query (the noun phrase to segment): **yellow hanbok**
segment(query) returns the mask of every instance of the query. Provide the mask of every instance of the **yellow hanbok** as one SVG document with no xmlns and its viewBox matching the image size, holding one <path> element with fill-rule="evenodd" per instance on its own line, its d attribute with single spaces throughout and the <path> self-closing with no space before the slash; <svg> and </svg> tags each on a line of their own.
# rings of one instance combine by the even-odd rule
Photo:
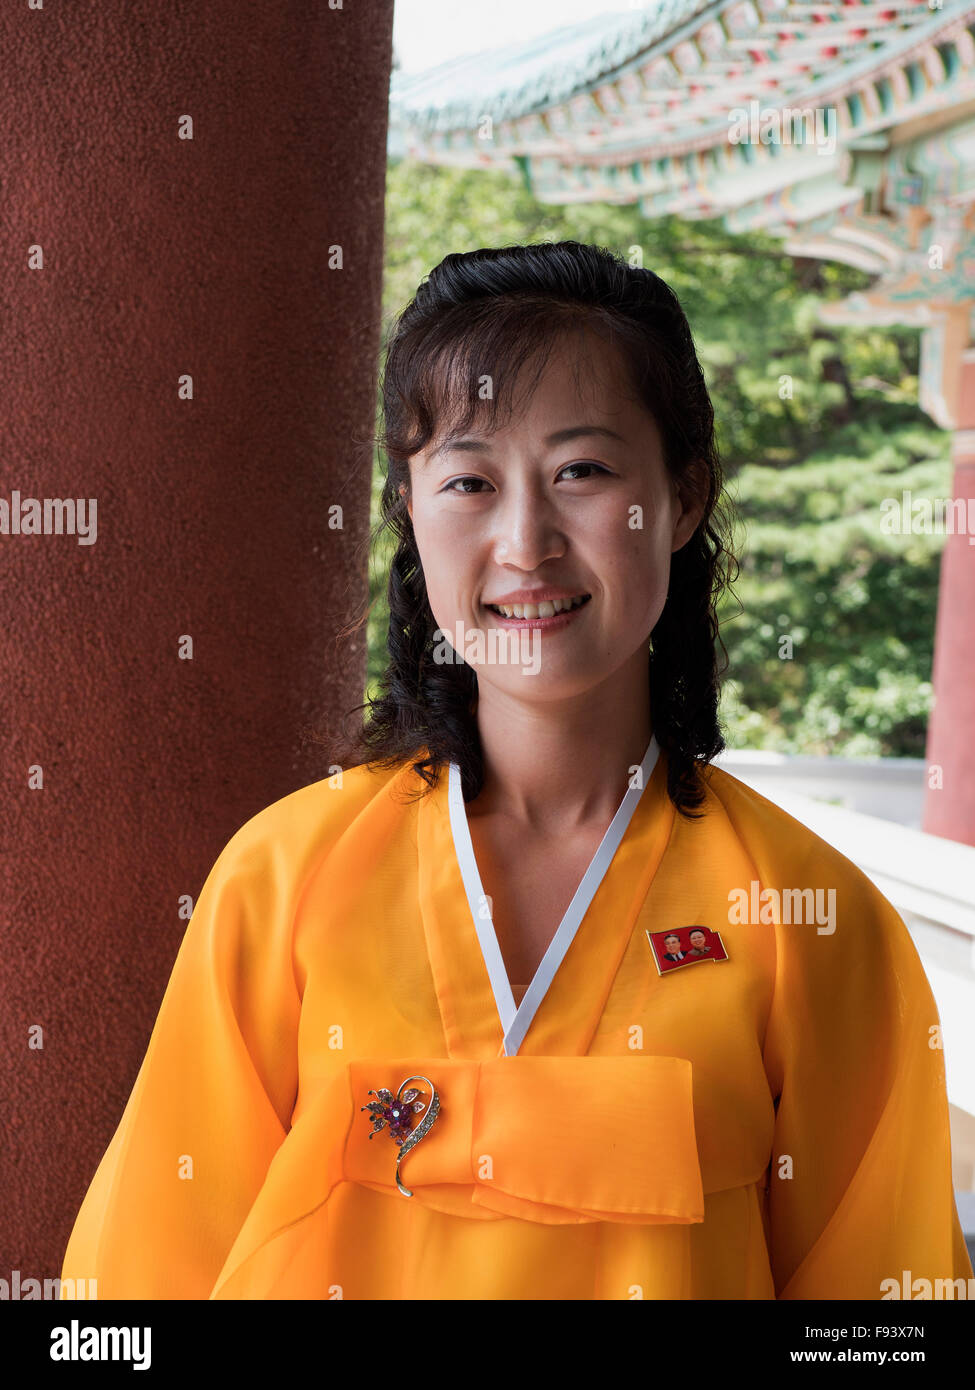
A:
<svg viewBox="0 0 975 1390">
<path fill-rule="evenodd" d="M 497 992 L 462 872 L 448 802 L 448 774 L 419 802 L 406 795 L 423 785 L 407 763 L 393 772 L 355 768 L 292 793 L 255 815 L 230 840 L 211 869 L 184 937 L 137 1082 L 77 1218 L 64 1259 L 63 1280 L 96 1279 L 99 1299 L 881 1299 L 883 1279 L 973 1277 L 952 1194 L 948 1114 L 936 1006 L 910 935 L 895 910 L 857 867 L 786 813 L 723 770 L 708 768 L 704 818 L 687 822 L 668 799 L 662 754 L 515 1054 L 506 1056 Z M 397 1145 L 363 1107 L 412 1076 L 435 1086 L 441 1112 L 400 1164 L 409 1198 L 396 1185 Z M 729 958 L 660 973 L 648 936 L 692 925 L 719 932 Z M 781 919 L 785 890 L 835 891 L 835 929 Z M 742 892 L 763 904 L 759 920 L 734 920 Z"/>
</svg>

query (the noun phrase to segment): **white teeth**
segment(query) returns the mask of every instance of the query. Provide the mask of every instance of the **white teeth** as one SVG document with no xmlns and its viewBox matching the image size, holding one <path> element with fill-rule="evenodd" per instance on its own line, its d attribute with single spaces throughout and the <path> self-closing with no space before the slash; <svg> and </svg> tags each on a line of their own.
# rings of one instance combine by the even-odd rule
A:
<svg viewBox="0 0 975 1390">
<path fill-rule="evenodd" d="M 586 594 L 567 600 L 542 601 L 538 604 L 488 605 L 508 617 L 523 618 L 529 619 L 550 617 L 561 611 L 572 609 L 581 605 L 586 599 Z"/>
</svg>

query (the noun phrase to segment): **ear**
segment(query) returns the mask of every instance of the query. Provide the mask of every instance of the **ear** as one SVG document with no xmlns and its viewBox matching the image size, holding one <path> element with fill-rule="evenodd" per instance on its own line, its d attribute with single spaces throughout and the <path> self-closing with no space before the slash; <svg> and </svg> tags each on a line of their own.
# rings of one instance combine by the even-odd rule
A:
<svg viewBox="0 0 975 1390">
<path fill-rule="evenodd" d="M 407 499 L 407 509 L 411 524 L 413 520 L 413 506 L 412 495 L 410 494 Z M 401 483 L 398 489 L 399 495 L 401 499 L 408 490 L 405 483 Z"/>
<path fill-rule="evenodd" d="M 676 496 L 675 524 L 673 535 L 672 552 L 679 550 L 688 542 L 698 529 L 706 508 L 710 481 L 707 464 L 702 460 L 696 460 L 689 465 L 682 479 L 674 481 Z"/>
</svg>

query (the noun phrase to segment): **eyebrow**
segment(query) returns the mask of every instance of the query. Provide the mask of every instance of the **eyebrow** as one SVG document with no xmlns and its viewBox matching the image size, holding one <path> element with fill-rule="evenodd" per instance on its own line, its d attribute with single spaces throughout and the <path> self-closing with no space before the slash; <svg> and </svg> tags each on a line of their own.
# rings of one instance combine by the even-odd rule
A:
<svg viewBox="0 0 975 1390">
<path fill-rule="evenodd" d="M 545 442 L 550 446 L 583 437 L 603 437 L 626 443 L 625 437 L 608 427 L 597 425 L 579 425 L 558 430 L 549 435 Z M 449 452 L 490 453 L 492 448 L 489 442 L 476 439 L 453 439 L 449 438 L 432 452 L 427 461 L 431 463 L 437 458 Z"/>
</svg>

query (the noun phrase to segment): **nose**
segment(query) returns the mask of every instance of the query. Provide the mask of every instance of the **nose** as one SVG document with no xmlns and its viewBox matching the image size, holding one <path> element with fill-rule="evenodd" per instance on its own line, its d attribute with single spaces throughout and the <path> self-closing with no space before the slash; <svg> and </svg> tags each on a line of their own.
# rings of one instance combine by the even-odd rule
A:
<svg viewBox="0 0 975 1390">
<path fill-rule="evenodd" d="M 495 530 L 493 538 L 493 556 L 498 563 L 513 565 L 525 571 L 533 571 L 546 560 L 564 555 L 566 543 L 558 511 L 544 496 L 527 484 L 509 486 L 495 513 Z"/>
</svg>

